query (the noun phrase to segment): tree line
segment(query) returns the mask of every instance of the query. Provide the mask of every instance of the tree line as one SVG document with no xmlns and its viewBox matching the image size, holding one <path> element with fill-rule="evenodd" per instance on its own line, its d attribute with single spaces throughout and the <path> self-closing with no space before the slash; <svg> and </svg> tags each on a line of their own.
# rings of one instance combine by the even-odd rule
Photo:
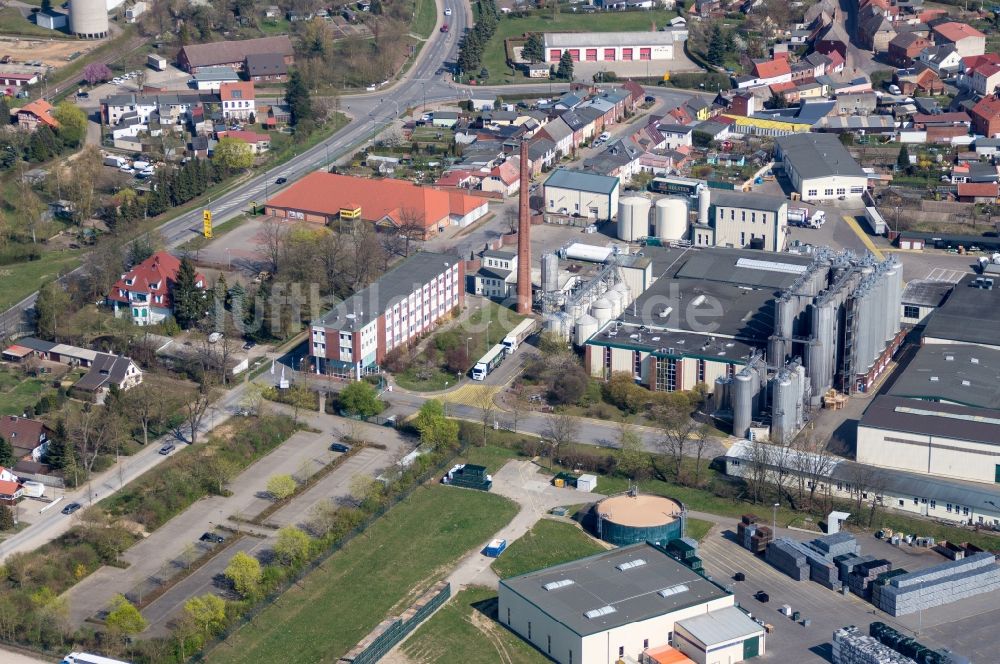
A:
<svg viewBox="0 0 1000 664">
<path fill-rule="evenodd" d="M 472 30 L 462 37 L 457 62 L 459 70 L 464 74 L 472 76 L 478 74 L 483 77 L 488 77 L 485 67 L 481 70 L 483 52 L 496 30 L 500 20 L 500 16 L 494 0 L 478 0 L 478 17 Z"/>
</svg>

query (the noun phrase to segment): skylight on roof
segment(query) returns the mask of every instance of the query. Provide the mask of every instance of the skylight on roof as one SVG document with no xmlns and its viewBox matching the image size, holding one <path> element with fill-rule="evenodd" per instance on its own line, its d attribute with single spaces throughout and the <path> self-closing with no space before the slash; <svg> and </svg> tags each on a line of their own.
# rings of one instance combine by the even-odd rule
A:
<svg viewBox="0 0 1000 664">
<path fill-rule="evenodd" d="M 603 616 L 611 614 L 616 612 L 615 608 L 611 606 L 604 606 L 597 609 L 590 610 L 584 613 L 585 617 L 589 619 L 594 619 Z"/>
<path fill-rule="evenodd" d="M 755 259 L 744 257 L 739 257 L 736 263 L 737 267 L 761 270 L 765 271 L 795 274 L 801 274 L 807 271 L 807 266 L 802 265 Z"/>
<path fill-rule="evenodd" d="M 626 571 L 626 570 L 646 565 L 646 560 L 639 558 L 625 562 L 615 566 L 620 571 Z"/>
<path fill-rule="evenodd" d="M 571 585 L 575 583 L 572 579 L 562 579 L 556 581 L 550 582 L 543 585 L 544 590 L 549 591 L 564 587 Z"/>
<path fill-rule="evenodd" d="M 689 586 L 682 584 L 662 589 L 657 592 L 662 597 L 666 598 L 667 597 L 689 591 Z"/>
<path fill-rule="evenodd" d="M 978 415 L 972 415 L 929 410 L 904 406 L 896 406 L 893 412 L 925 416 L 930 416 L 995 425 L 1000 425 L 1000 418 L 989 417 Z"/>
</svg>

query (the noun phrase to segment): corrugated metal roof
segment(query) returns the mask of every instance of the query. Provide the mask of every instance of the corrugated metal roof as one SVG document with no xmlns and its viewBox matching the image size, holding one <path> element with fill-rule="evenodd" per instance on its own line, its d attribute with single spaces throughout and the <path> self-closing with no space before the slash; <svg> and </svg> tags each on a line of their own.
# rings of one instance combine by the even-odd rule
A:
<svg viewBox="0 0 1000 664">
<path fill-rule="evenodd" d="M 554 187 L 605 194 L 609 194 L 619 187 L 619 178 L 612 176 L 605 176 L 592 173 L 562 169 L 556 169 L 544 183 L 544 187 Z"/>
<path fill-rule="evenodd" d="M 685 630 L 708 648 L 738 639 L 746 639 L 764 633 L 764 627 L 753 621 L 742 611 L 735 607 L 727 607 L 685 620 L 678 621 L 677 625 Z"/>
</svg>

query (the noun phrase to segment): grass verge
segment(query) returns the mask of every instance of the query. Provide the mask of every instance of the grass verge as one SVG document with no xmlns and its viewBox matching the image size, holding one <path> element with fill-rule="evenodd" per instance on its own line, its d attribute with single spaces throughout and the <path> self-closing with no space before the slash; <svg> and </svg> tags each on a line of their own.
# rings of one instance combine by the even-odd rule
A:
<svg viewBox="0 0 1000 664">
<path fill-rule="evenodd" d="M 491 494 L 436 485 L 422 488 L 377 520 L 362 536 L 357 537 L 255 618 L 253 629 L 242 628 L 209 654 L 207 661 L 216 664 L 256 661 L 310 662 L 333 661 L 346 652 L 387 615 L 402 608 L 421 591 L 440 579 L 459 557 L 488 538 L 511 519 L 518 509 L 511 501 Z"/>
<path fill-rule="evenodd" d="M 599 542 L 588 535 L 575 524 L 544 518 L 536 523 L 526 534 L 509 545 L 507 550 L 492 564 L 493 570 L 502 578 L 508 578 L 592 555 L 607 550 Z"/>
<path fill-rule="evenodd" d="M 476 662 L 501 661 L 510 664 L 540 664 L 551 661 L 497 621 L 497 594 L 496 589 L 474 585 L 457 594 L 427 621 L 416 630 L 402 646 L 403 653 L 412 661 L 420 664 L 438 662 Z"/>
<path fill-rule="evenodd" d="M 19 9 L 12 7 L 5 7 L 0 10 L 0 33 L 7 35 L 19 35 L 47 39 L 72 39 L 72 35 L 56 30 L 51 30 L 37 25 L 22 15 Z"/>
<path fill-rule="evenodd" d="M 5 310 L 17 303 L 38 289 L 44 282 L 70 272 L 80 264 L 82 257 L 81 250 L 50 251 L 39 260 L 0 266 L 0 311 Z"/>
<path fill-rule="evenodd" d="M 415 12 L 411 28 L 413 33 L 425 39 L 429 38 L 434 29 L 437 17 L 437 8 L 434 0 L 416 0 Z"/>
<path fill-rule="evenodd" d="M 689 517 L 686 521 L 685 536 L 692 538 L 700 542 L 707 534 L 714 524 L 713 522 Z"/>
</svg>

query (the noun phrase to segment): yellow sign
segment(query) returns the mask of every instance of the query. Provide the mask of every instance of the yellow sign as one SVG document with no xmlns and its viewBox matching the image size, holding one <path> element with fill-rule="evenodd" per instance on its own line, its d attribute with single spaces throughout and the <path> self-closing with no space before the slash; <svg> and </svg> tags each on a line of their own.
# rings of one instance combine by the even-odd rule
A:
<svg viewBox="0 0 1000 664">
<path fill-rule="evenodd" d="M 205 238 L 210 239 L 213 237 L 212 232 L 212 214 L 210 210 L 206 209 L 203 212 L 203 234 Z"/>
<path fill-rule="evenodd" d="M 665 72 L 662 79 L 664 81 L 669 81 L 670 79 L 670 74 L 669 70 Z"/>
</svg>

